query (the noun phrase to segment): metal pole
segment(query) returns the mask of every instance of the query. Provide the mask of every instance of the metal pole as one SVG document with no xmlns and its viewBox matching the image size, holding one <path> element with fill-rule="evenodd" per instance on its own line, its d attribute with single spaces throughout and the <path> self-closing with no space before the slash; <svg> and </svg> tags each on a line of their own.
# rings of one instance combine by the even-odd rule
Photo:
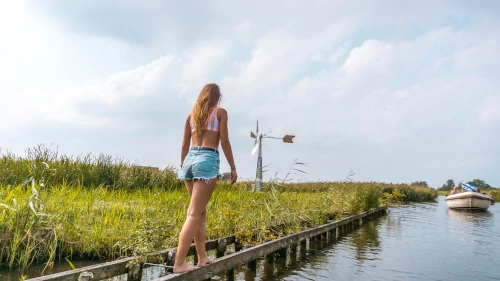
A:
<svg viewBox="0 0 500 281">
<path fill-rule="evenodd" d="M 262 144 L 262 135 L 259 136 L 259 149 L 258 153 L 257 172 L 256 176 L 255 185 L 256 191 L 261 191 L 262 187 Z"/>
</svg>

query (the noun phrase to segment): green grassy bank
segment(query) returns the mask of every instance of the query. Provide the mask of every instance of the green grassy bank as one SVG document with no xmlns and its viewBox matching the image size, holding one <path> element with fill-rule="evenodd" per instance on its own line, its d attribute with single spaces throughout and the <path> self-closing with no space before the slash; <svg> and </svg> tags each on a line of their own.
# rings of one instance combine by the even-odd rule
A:
<svg viewBox="0 0 500 281">
<path fill-rule="evenodd" d="M 25 268 L 34 263 L 43 263 L 50 267 L 55 261 L 67 259 L 110 259 L 147 253 L 162 249 L 176 246 L 178 235 L 185 219 L 189 200 L 182 182 L 176 179 L 174 170 L 168 168 L 161 170 L 139 167 L 104 156 L 70 158 L 41 148 L 24 159 L 10 154 L 0 157 L 0 267 L 18 267 Z M 208 207 L 208 223 L 207 234 L 209 239 L 234 234 L 244 243 L 258 243 L 263 240 L 298 231 L 300 226 L 324 224 L 328 214 L 335 213 L 340 217 L 362 212 L 375 207 L 400 200 L 409 201 L 426 201 L 436 199 L 437 193 L 434 189 L 397 184 L 342 182 L 328 182 L 289 184 L 266 183 L 263 192 L 250 192 L 248 182 L 231 185 L 225 181 L 220 181 Z M 286 223 L 286 227 L 279 233 L 267 232 L 264 227 Z M 251 236 L 253 229 L 263 230 L 257 235 Z"/>
</svg>

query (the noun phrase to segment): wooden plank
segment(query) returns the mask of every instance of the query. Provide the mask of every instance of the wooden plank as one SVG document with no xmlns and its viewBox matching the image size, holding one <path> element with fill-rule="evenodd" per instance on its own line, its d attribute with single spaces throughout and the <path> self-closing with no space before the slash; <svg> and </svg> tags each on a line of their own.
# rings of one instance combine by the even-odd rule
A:
<svg viewBox="0 0 500 281">
<path fill-rule="evenodd" d="M 78 280 L 79 275 L 84 272 L 90 272 L 94 275 L 90 280 L 95 280 L 104 279 L 128 273 L 128 269 L 125 267 L 128 262 L 135 258 L 126 258 L 118 260 L 101 264 L 90 266 L 54 274 L 28 279 L 27 280 L 41 281 L 44 280 L 69 281 L 73 281 Z"/>
<path fill-rule="evenodd" d="M 88 272 L 93 274 L 92 280 L 98 280 L 110 278 L 128 273 L 126 266 L 127 263 L 135 259 L 137 257 L 130 257 L 128 258 L 120 259 L 118 260 L 76 269 L 44 276 L 28 279 L 26 280 L 37 281 L 44 281 L 48 280 L 61 281 L 77 281 L 81 273 Z M 227 245 L 235 243 L 235 236 L 231 235 L 222 238 L 210 240 L 206 242 L 205 246 L 207 250 L 217 249 L 218 240 L 222 239 L 226 239 L 226 243 Z M 164 258 L 168 258 L 168 256 L 175 256 L 176 248 L 172 248 L 152 253 L 150 255 L 163 257 Z M 195 247 L 192 243 L 188 252 L 188 256 L 193 254 L 195 251 Z M 334 223 L 342 225 L 348 223 L 346 219 L 352 219 L 350 217 Z M 368 211 L 369 214 L 377 213 L 378 209 Z M 322 232 L 318 232 L 317 234 L 311 235 L 314 236 Z M 235 254 L 230 255 L 223 257 L 225 258 Z M 318 228 L 313 228 L 313 230 Z M 145 267 L 150 267 L 146 265 Z"/>
<path fill-rule="evenodd" d="M 128 273 L 128 271 L 125 267 L 127 263 L 136 257 L 131 257 L 118 260 L 72 270 L 53 274 L 29 279 L 26 280 L 37 281 L 44 281 L 48 280 L 61 281 L 77 281 L 81 273 L 85 272 L 89 272 L 93 274 L 93 278 L 90 280 L 95 280 L 106 279 Z M 226 239 L 226 244 L 229 245 L 235 242 L 235 235 L 230 235 L 228 236 L 207 241 L 206 246 L 207 251 L 217 249 L 219 239 Z M 169 254 L 175 256 L 176 252 L 176 248 L 172 248 L 152 253 L 150 255 L 163 257 L 168 259 Z M 195 252 L 194 242 L 188 251 L 187 256 L 193 255 Z M 267 227 L 274 229 L 282 227 L 282 223 L 278 225 Z M 257 229 L 252 232 L 257 233 L 261 229 Z M 149 268 L 149 265 L 144 266 Z"/>
<path fill-rule="evenodd" d="M 212 277 L 219 273 L 236 267 L 243 263 L 246 263 L 268 254 L 272 253 L 278 250 L 297 243 L 306 238 L 313 237 L 336 228 L 343 222 L 349 222 L 356 218 L 366 216 L 372 212 L 368 211 L 361 214 L 353 216 L 337 222 L 333 222 L 297 233 L 260 244 L 250 248 L 219 258 L 213 263 L 191 271 L 183 273 L 178 273 L 170 274 L 154 280 L 157 281 L 161 281 L 174 280 L 178 281 L 191 280 L 204 280 Z M 383 208 L 377 208 L 376 211 L 379 211 Z"/>
<path fill-rule="evenodd" d="M 127 263 L 135 259 L 135 257 L 130 257 L 100 264 L 85 267 L 63 272 L 29 279 L 26 280 L 39 281 L 51 280 L 56 281 L 77 281 L 81 273 L 85 272 L 89 272 L 93 274 L 93 278 L 90 280 L 97 280 L 106 279 L 128 273 L 128 269 L 126 267 Z M 175 256 L 176 248 L 168 249 L 152 253 L 153 256 L 160 256 L 164 258 L 168 257 L 169 253 Z M 216 239 L 212 240 L 208 240 L 205 245 L 207 250 L 212 250 L 217 248 L 217 243 L 219 239 Z M 221 238 L 220 239 L 226 239 L 226 243 L 230 244 L 235 242 L 235 236 L 232 235 Z M 194 253 L 195 249 L 194 243 L 190 245 L 189 253 Z"/>
</svg>

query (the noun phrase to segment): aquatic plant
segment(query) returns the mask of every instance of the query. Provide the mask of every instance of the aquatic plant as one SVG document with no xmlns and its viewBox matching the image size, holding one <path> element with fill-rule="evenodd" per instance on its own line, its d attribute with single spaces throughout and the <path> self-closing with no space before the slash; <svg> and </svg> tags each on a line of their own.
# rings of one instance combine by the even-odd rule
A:
<svg viewBox="0 0 500 281">
<path fill-rule="evenodd" d="M 74 158 L 60 155 L 44 147 L 28 150 L 27 158 L 20 158 L 8 153 L 0 155 L 0 267 L 20 267 L 24 269 L 34 263 L 45 263 L 45 267 L 51 267 L 55 261 L 77 259 L 110 259 L 147 253 L 175 246 L 186 215 L 189 199 L 181 181 L 177 180 L 173 169 L 158 170 L 134 165 L 102 155 L 96 157 L 88 156 Z M 338 217 L 359 213 L 378 206 L 394 203 L 401 199 L 412 201 L 431 200 L 438 194 L 425 188 L 370 182 L 362 183 L 349 181 L 341 182 L 295 183 L 290 181 L 290 175 L 303 172 L 300 168 L 306 164 L 295 161 L 283 180 L 276 177 L 264 185 L 263 192 L 250 192 L 252 182 L 246 181 L 231 186 L 228 181 L 221 181 L 208 205 L 207 235 L 209 239 L 234 234 L 242 243 L 257 243 L 298 231 L 303 227 L 324 224 L 334 213 Z M 270 226 L 282 226 L 276 229 Z"/>
<path fill-rule="evenodd" d="M 46 186 L 69 185 L 75 185 L 89 187 L 101 187 L 119 189 L 128 189 L 161 187 L 165 189 L 184 189 L 183 182 L 176 178 L 176 169 L 169 167 L 162 169 L 144 166 L 120 158 L 102 154 L 96 155 L 88 154 L 75 157 L 61 154 L 56 150 L 41 144 L 35 147 L 27 149 L 25 157 L 20 157 L 8 152 L 0 152 L 0 185 L 10 185 L 15 186 L 21 184 L 27 179 L 32 177 Z"/>
<path fill-rule="evenodd" d="M 500 204 L 500 190 L 493 190 L 489 191 L 489 193 L 495 201 L 495 202 L 499 202 Z"/>
<path fill-rule="evenodd" d="M 4 186 L 0 189 L 0 249 L 0 261 L 3 266 L 12 267 L 17 265 L 25 268 L 34 263 L 45 262 L 49 268 L 55 260 L 83 258 L 113 259 L 175 246 L 180 229 L 184 221 L 189 200 L 185 191 L 181 190 L 166 191 L 161 188 L 150 188 L 131 190 L 116 190 L 103 187 L 87 188 L 83 186 L 60 185 L 48 187 L 34 186 L 38 195 L 38 203 L 34 204 L 33 189 L 28 185 Z M 208 205 L 208 239 L 236 233 L 242 241 L 248 243 L 256 243 L 299 230 L 304 225 L 321 225 L 327 220 L 329 214 L 336 213 L 340 216 L 359 213 L 379 205 L 383 199 L 381 189 L 375 186 L 363 185 L 338 187 L 333 187 L 327 192 L 248 192 L 245 185 L 232 186 L 222 181 Z M 266 231 L 266 227 L 285 223 L 286 227 L 274 232 Z M 263 229 L 256 235 L 252 234 L 253 229 Z"/>
</svg>

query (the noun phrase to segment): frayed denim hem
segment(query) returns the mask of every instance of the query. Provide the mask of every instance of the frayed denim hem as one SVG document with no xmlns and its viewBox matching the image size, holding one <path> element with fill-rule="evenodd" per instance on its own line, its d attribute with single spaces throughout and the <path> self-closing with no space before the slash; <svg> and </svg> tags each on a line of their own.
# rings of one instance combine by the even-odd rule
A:
<svg viewBox="0 0 500 281">
<path fill-rule="evenodd" d="M 217 174 L 216 176 L 211 178 L 201 177 L 195 177 L 190 179 L 184 178 L 185 179 L 180 178 L 183 180 L 185 180 L 192 181 L 201 180 L 208 184 L 212 180 L 217 178 L 219 181 L 222 177 L 222 174 Z"/>
</svg>

